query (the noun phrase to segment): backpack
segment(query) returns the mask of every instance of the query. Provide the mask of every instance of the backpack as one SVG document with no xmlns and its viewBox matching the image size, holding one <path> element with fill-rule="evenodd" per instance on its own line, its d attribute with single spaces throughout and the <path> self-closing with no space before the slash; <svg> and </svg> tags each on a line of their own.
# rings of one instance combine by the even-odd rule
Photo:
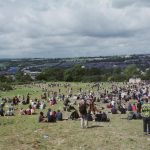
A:
<svg viewBox="0 0 150 150">
<path fill-rule="evenodd" d="M 79 112 L 84 115 L 85 114 L 87 114 L 86 105 L 86 103 L 82 104 L 80 104 L 79 107 Z"/>
</svg>

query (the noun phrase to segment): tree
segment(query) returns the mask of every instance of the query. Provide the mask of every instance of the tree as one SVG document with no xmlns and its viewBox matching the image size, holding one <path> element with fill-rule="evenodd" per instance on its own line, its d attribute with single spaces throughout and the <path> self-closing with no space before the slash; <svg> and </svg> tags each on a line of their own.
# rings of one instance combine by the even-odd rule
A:
<svg viewBox="0 0 150 150">
<path fill-rule="evenodd" d="M 53 81 L 63 81 L 64 79 L 64 70 L 60 68 L 50 68 L 45 70 L 35 78 L 38 80 Z"/>
<path fill-rule="evenodd" d="M 131 78 L 132 77 L 139 77 L 140 76 L 140 72 L 136 65 L 134 64 L 130 64 L 132 65 L 129 65 L 125 68 L 124 73 L 127 79 Z"/>
<path fill-rule="evenodd" d="M 83 76 L 84 76 L 85 72 L 85 68 L 82 68 L 80 64 L 79 66 L 78 64 L 74 66 L 72 70 L 73 72 L 73 80 L 78 82 L 81 81 Z"/>
<path fill-rule="evenodd" d="M 64 81 L 70 82 L 73 81 L 73 70 L 71 69 L 67 69 L 66 71 L 65 69 L 64 76 Z"/>
<path fill-rule="evenodd" d="M 17 72 L 16 76 L 16 80 L 19 82 L 23 82 L 24 83 L 32 81 L 32 79 L 30 75 L 26 74 L 25 74 L 22 72 Z"/>
<path fill-rule="evenodd" d="M 120 67 L 117 67 L 113 68 L 113 74 L 121 74 L 122 71 Z"/>
<path fill-rule="evenodd" d="M 6 91 L 13 90 L 12 86 L 10 84 L 6 83 L 0 83 L 1 87 L 0 85 L 0 91 Z"/>
<path fill-rule="evenodd" d="M 43 73 L 40 73 L 37 77 L 36 75 L 36 80 L 42 80 L 46 81 L 47 79 L 46 75 L 42 72 Z"/>
<path fill-rule="evenodd" d="M 143 80 L 150 80 L 150 69 L 147 69 L 145 72 L 145 73 L 142 77 Z"/>
<path fill-rule="evenodd" d="M 4 76 L 0 76 L 0 82 L 12 83 L 11 82 L 13 81 L 11 77 L 9 76 L 2 75 Z"/>
</svg>

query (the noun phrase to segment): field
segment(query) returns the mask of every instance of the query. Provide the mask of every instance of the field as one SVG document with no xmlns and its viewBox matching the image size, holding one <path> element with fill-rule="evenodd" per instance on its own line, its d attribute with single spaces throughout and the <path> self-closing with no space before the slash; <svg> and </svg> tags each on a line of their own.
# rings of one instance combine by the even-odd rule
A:
<svg viewBox="0 0 150 150">
<path fill-rule="evenodd" d="M 89 122 L 89 128 L 85 129 L 80 129 L 80 121 L 65 120 L 60 122 L 52 123 L 38 123 L 38 115 L 40 110 L 37 110 L 37 115 L 27 116 L 23 116 L 19 115 L 19 109 L 22 107 L 26 108 L 27 106 L 18 105 L 16 108 L 16 113 L 14 117 L 0 117 L 0 149 L 7 150 L 30 150 L 34 149 L 38 150 L 133 150 L 150 150 L 150 136 L 144 136 L 143 133 L 142 120 L 130 120 L 130 121 L 126 119 L 127 115 L 118 114 L 114 115 L 107 113 L 111 121 L 109 122 Z M 29 92 L 32 99 L 36 97 L 39 99 L 45 87 L 45 83 L 39 86 L 37 85 L 17 86 L 13 91 L 0 93 L 1 97 L 12 97 L 16 95 L 20 96 L 25 95 Z M 81 83 L 72 83 L 73 90 L 73 94 L 77 94 L 79 91 L 79 87 L 85 90 L 91 90 L 95 91 L 96 88 L 92 89 L 89 85 Z M 62 103 L 61 101 L 55 106 L 51 106 L 47 105 L 46 109 L 44 110 L 45 114 L 50 106 L 53 110 L 62 109 Z M 104 90 L 104 88 L 110 89 L 110 83 L 104 83 L 100 90 Z M 68 89 L 61 86 L 61 92 L 66 94 Z M 58 86 L 52 89 L 58 92 Z M 69 114 L 64 111 L 64 118 Z M 109 112 L 106 108 L 104 111 Z M 105 106 L 102 103 L 101 106 Z"/>
</svg>

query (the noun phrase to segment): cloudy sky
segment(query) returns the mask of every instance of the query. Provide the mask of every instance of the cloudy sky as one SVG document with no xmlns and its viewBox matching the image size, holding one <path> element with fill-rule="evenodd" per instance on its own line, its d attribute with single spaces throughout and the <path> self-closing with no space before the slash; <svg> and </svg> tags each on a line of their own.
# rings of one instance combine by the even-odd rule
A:
<svg viewBox="0 0 150 150">
<path fill-rule="evenodd" d="M 0 58 L 14 58 L 37 57 L 47 57 L 51 58 L 58 57 L 67 57 L 90 56 L 96 56 L 113 55 L 150 53 L 150 0 L 0 0 Z"/>
</svg>

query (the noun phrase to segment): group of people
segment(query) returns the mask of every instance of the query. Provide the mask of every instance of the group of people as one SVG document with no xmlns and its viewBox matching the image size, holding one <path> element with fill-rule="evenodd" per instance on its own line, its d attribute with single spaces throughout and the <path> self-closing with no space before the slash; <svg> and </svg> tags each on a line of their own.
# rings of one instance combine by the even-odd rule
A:
<svg viewBox="0 0 150 150">
<path fill-rule="evenodd" d="M 49 104 L 51 106 L 57 104 L 57 100 L 61 100 L 64 105 L 63 109 L 69 111 L 73 110 L 74 111 L 69 113 L 71 113 L 69 118 L 73 120 L 81 118 L 81 128 L 88 128 L 88 121 L 110 121 L 106 113 L 107 112 L 102 111 L 102 107 L 96 106 L 97 103 L 101 104 L 110 110 L 111 114 L 118 114 L 116 113 L 126 114 L 126 112 L 130 112 L 127 114 L 132 114 L 137 117 L 140 115 L 143 119 L 144 134 L 147 130 L 146 129 L 148 128 L 148 133 L 150 133 L 150 107 L 148 102 L 150 101 L 150 84 L 144 83 L 139 84 L 135 85 L 127 83 L 123 83 L 123 85 L 116 85 L 113 82 L 112 85 L 108 90 L 104 89 L 102 84 L 94 84 L 93 87 L 90 83 L 92 90 L 86 90 L 80 87 L 78 90 L 79 93 L 73 94 L 74 91 L 70 84 L 66 86 L 54 85 L 48 85 L 49 88 L 58 87 L 59 88 L 58 92 L 51 90 L 51 93 L 47 89 L 44 91 L 42 86 L 42 89 L 44 93 L 40 100 L 34 99 L 36 100 L 30 100 L 30 94 L 28 93 L 26 97 L 21 100 L 16 96 L 14 97 L 12 102 L 12 106 L 15 106 L 22 102 L 22 104 L 29 105 L 27 109 L 20 108 L 20 115 L 30 115 L 34 114 L 36 109 L 40 109 L 39 122 L 55 122 L 58 120 L 63 120 L 63 113 L 59 110 L 56 112 L 48 109 L 46 116 L 42 110 L 46 108 Z M 9 108 L 6 114 L 14 114 L 14 109 Z M 68 95 L 65 95 L 63 92 L 61 95 L 61 88 L 64 87 Z M 2 105 L 0 108 L 0 115 L 4 115 L 4 111 Z M 76 98 L 73 102 L 74 96 Z M 97 91 L 94 89 L 97 88 Z"/>
<path fill-rule="evenodd" d="M 4 109 L 5 103 L 1 103 L 0 106 L 0 116 L 14 116 L 15 112 L 15 109 L 12 104 L 8 106 L 8 108 L 5 112 Z"/>
<path fill-rule="evenodd" d="M 38 121 L 41 122 L 51 122 L 62 121 L 63 119 L 63 115 L 61 111 L 59 110 L 56 111 L 58 112 L 53 111 L 49 108 L 47 112 L 46 117 L 42 111 L 40 113 Z"/>
<path fill-rule="evenodd" d="M 94 121 L 98 122 L 102 121 L 109 122 L 110 120 L 105 112 L 101 112 L 103 111 L 97 109 L 94 105 L 95 105 L 93 100 L 89 100 L 83 99 L 81 101 L 80 99 L 79 106 L 79 110 L 81 122 L 81 128 L 88 128 L 88 121 Z M 104 107 L 100 108 L 103 109 L 103 108 Z"/>
</svg>

